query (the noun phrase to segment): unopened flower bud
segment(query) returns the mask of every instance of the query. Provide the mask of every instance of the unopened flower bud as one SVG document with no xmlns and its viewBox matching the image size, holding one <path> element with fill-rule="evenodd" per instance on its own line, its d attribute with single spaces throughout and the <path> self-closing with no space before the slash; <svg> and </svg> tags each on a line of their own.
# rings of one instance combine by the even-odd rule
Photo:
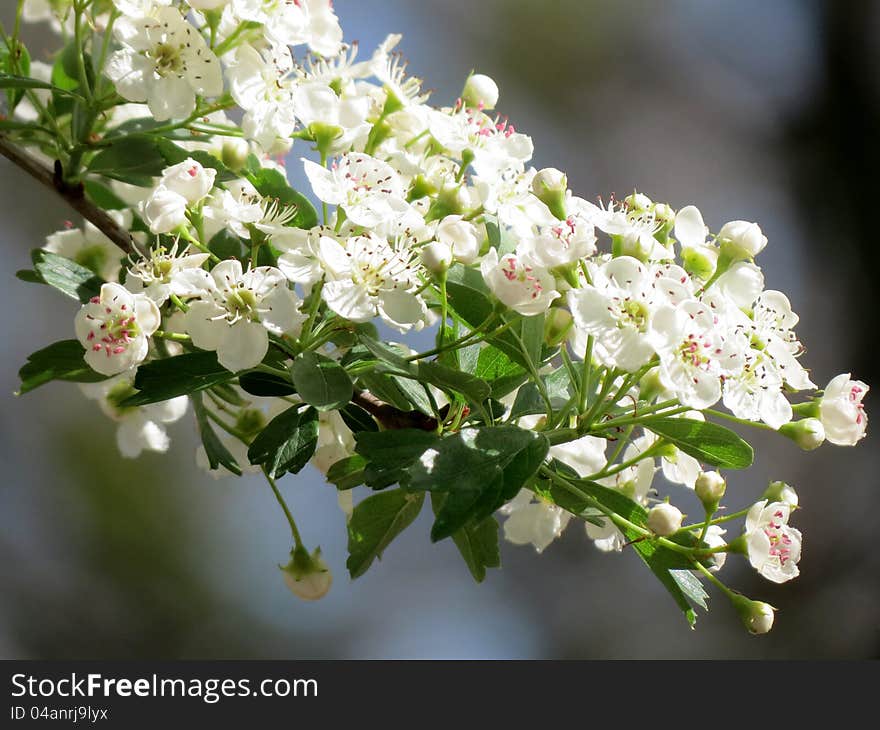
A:
<svg viewBox="0 0 880 730">
<path fill-rule="evenodd" d="M 426 268 L 433 272 L 438 273 L 444 272 L 450 267 L 453 261 L 453 252 L 451 246 L 445 243 L 435 241 L 429 243 L 422 248 L 421 253 L 422 262 Z"/>
<path fill-rule="evenodd" d="M 564 173 L 555 168 L 544 168 L 535 175 L 532 181 L 532 192 L 538 199 L 545 203 L 553 215 L 560 220 L 566 220 L 566 195 L 568 187 L 567 178 Z"/>
<path fill-rule="evenodd" d="M 773 625 L 775 608 L 764 602 L 752 600 L 738 594 L 732 594 L 730 598 L 744 625 L 751 634 L 758 635 L 765 634 L 770 631 Z"/>
<path fill-rule="evenodd" d="M 311 601 L 320 599 L 329 592 L 332 582 L 332 574 L 329 568 L 322 558 L 320 548 L 317 548 L 310 556 L 304 547 L 300 546 L 291 551 L 291 560 L 286 567 L 281 567 L 285 582 L 293 594 L 304 600 Z"/>
<path fill-rule="evenodd" d="M 437 241 L 450 249 L 454 259 L 465 264 L 473 263 L 478 257 L 481 242 L 476 227 L 473 223 L 466 221 L 459 215 L 448 215 L 438 225 L 435 235 Z"/>
<path fill-rule="evenodd" d="M 668 536 L 673 534 L 681 528 L 683 517 L 682 512 L 674 506 L 668 503 L 660 503 L 651 509 L 648 514 L 647 523 L 647 527 L 658 536 Z"/>
<path fill-rule="evenodd" d="M 725 224 L 719 233 L 718 238 L 723 252 L 728 259 L 732 261 L 751 259 L 761 252 L 767 244 L 767 238 L 763 234 L 758 224 L 745 221 L 733 221 Z"/>
<path fill-rule="evenodd" d="M 481 74 L 473 74 L 468 78 L 461 96 L 462 100 L 470 107 L 479 107 L 485 110 L 491 110 L 496 106 L 499 96 L 499 90 L 495 81 L 488 76 Z"/>
<path fill-rule="evenodd" d="M 169 233 L 186 222 L 187 200 L 181 195 L 161 185 L 141 204 L 141 213 L 151 232 L 155 234 Z"/>
<path fill-rule="evenodd" d="M 545 343 L 552 347 L 558 345 L 567 335 L 573 324 L 573 319 L 571 314 L 566 310 L 559 308 L 551 308 L 546 317 L 544 327 L 544 339 Z"/>
<path fill-rule="evenodd" d="M 779 428 L 779 433 L 793 441 L 797 446 L 806 451 L 810 451 L 819 447 L 825 440 L 825 430 L 821 421 L 816 418 L 809 418 L 785 424 Z"/>
<path fill-rule="evenodd" d="M 212 168 L 207 168 L 192 158 L 188 158 L 182 162 L 167 168 L 162 173 L 161 184 L 169 190 L 182 196 L 191 205 L 199 202 L 211 191 L 216 175 L 216 170 Z"/>
<path fill-rule="evenodd" d="M 787 504 L 792 507 L 797 507 L 799 502 L 798 496 L 795 490 L 789 485 L 781 481 L 775 481 L 770 483 L 762 498 L 771 502 L 781 502 Z"/>
<path fill-rule="evenodd" d="M 646 195 L 634 192 L 625 199 L 625 203 L 630 210 L 640 212 L 649 210 L 653 205 L 653 201 Z"/>
<path fill-rule="evenodd" d="M 221 159 L 224 165 L 231 170 L 236 171 L 240 170 L 245 166 L 250 149 L 247 141 L 242 138 L 228 137 L 224 139 L 221 154 Z"/>
<path fill-rule="evenodd" d="M 722 476 L 716 471 L 701 472 L 695 480 L 695 492 L 707 511 L 713 513 L 717 508 L 718 504 L 724 495 L 726 488 L 726 482 Z"/>
</svg>

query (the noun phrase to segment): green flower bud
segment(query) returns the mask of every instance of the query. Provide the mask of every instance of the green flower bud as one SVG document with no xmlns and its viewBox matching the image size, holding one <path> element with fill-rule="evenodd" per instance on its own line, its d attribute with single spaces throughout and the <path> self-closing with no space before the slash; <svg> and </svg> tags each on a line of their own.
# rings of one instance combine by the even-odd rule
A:
<svg viewBox="0 0 880 730">
<path fill-rule="evenodd" d="M 707 514 L 714 514 L 726 490 L 726 482 L 722 476 L 716 471 L 701 472 L 698 476 L 695 482 L 695 492 L 706 510 Z"/>
<path fill-rule="evenodd" d="M 770 502 L 782 502 L 796 508 L 799 502 L 798 496 L 796 492 L 791 486 L 784 482 L 780 481 L 774 481 L 769 484 L 762 497 Z"/>
<path fill-rule="evenodd" d="M 318 547 L 310 556 L 304 547 L 300 546 L 291 550 L 291 561 L 284 567 L 279 566 L 283 573 L 285 583 L 294 595 L 304 600 L 311 601 L 320 599 L 329 592 L 332 582 L 332 575 L 328 567 L 321 557 L 321 551 Z"/>
<path fill-rule="evenodd" d="M 775 608 L 764 602 L 751 600 L 744 596 L 735 593 L 730 595 L 731 602 L 738 613 L 743 624 L 749 632 L 755 635 L 767 634 L 773 626 Z"/>
<path fill-rule="evenodd" d="M 567 216 L 566 209 L 566 195 L 568 187 L 566 174 L 554 168 L 544 168 L 537 173 L 532 181 L 532 193 L 540 200 L 545 203 L 553 215 L 560 220 L 565 220 Z"/>
<path fill-rule="evenodd" d="M 822 445 L 825 440 L 825 431 L 822 422 L 816 418 L 807 418 L 801 420 L 792 422 L 785 424 L 779 428 L 779 433 L 784 436 L 790 439 L 803 450 L 810 451 L 815 449 Z"/>
</svg>

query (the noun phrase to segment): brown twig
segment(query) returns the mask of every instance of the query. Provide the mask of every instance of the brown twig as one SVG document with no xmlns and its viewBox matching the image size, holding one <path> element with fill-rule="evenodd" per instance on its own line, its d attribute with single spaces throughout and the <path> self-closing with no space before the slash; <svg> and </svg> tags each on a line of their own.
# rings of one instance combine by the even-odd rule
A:
<svg viewBox="0 0 880 730">
<path fill-rule="evenodd" d="M 63 171 L 60 161 L 55 161 L 53 170 L 11 142 L 4 135 L 0 135 L 0 154 L 38 181 L 58 194 L 75 210 L 90 222 L 118 247 L 128 254 L 135 253 L 130 233 L 120 226 L 103 210 L 86 198 L 82 182 L 73 185 L 63 180 Z"/>
<path fill-rule="evenodd" d="M 439 425 L 437 420 L 417 410 L 407 411 L 400 410 L 378 399 L 367 391 L 355 391 L 351 402 L 369 413 L 386 429 L 393 430 L 410 428 L 427 431 L 435 431 Z"/>
</svg>

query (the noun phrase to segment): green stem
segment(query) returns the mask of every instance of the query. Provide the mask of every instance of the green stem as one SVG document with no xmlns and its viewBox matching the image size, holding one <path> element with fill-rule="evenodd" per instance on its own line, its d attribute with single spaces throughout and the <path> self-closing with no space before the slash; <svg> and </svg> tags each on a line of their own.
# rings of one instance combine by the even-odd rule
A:
<svg viewBox="0 0 880 730">
<path fill-rule="evenodd" d="M 594 336 L 588 335 L 583 361 L 579 393 L 578 411 L 578 415 L 583 414 L 585 410 L 591 385 L 592 367 L 592 354 L 594 343 Z"/>
<path fill-rule="evenodd" d="M 714 416 L 720 418 L 744 425 L 775 432 L 778 430 L 764 423 L 752 421 L 736 417 L 726 413 L 712 409 L 705 409 L 703 412 Z"/>
<path fill-rule="evenodd" d="M 295 544 L 295 548 L 303 548 L 303 543 L 298 528 L 291 512 L 281 494 L 273 478 L 269 475 L 268 471 L 264 467 L 263 472 L 272 490 L 288 521 Z"/>
</svg>

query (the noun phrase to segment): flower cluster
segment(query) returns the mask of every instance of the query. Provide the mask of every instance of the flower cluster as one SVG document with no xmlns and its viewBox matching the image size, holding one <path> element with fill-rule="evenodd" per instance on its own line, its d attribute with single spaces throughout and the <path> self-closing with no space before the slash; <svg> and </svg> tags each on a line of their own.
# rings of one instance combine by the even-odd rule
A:
<svg viewBox="0 0 880 730">
<path fill-rule="evenodd" d="M 840 374 L 819 392 L 799 357 L 805 351 L 794 330 L 799 320 L 785 294 L 768 287 L 756 259 L 769 242 L 756 222 L 732 221 L 710 230 L 696 206 L 672 207 L 639 193 L 594 203 L 571 192 L 564 172 L 532 167 L 533 143 L 509 118 L 495 113 L 500 91 L 490 77 L 472 74 L 452 103 L 432 105 L 420 79 L 408 75 L 393 34 L 366 59 L 344 37 L 329 0 L 266 1 L 254 0 L 119 0 L 59 11 L 64 24 L 71 13 L 107 33 L 106 56 L 96 80 L 78 79 L 80 94 L 105 106 L 86 131 L 86 155 L 70 163 L 94 200 L 132 240 L 125 253 L 92 226 L 51 235 L 44 250 L 102 282 L 76 315 L 75 332 L 91 373 L 114 378 L 89 387 L 118 421 L 123 455 L 169 448 L 163 424 L 179 419 L 189 394 L 203 439 L 198 462 L 216 474 L 264 473 L 279 499 L 275 477 L 311 462 L 338 487 L 352 530 L 350 569 L 355 577 L 370 564 L 358 562 L 377 494 L 353 505 L 350 489 L 363 483 L 378 490 L 401 511 L 421 505 L 425 490 L 443 494 L 433 534 L 452 535 L 504 518 L 503 535 L 543 552 L 575 517 L 603 552 L 648 542 L 727 593 L 752 632 L 770 630 L 774 610 L 734 594 L 716 577 L 729 553 L 742 553 L 767 580 L 782 582 L 797 577 L 802 535 L 787 523 L 798 503 L 792 488 L 772 485 L 766 496 L 745 509 L 743 534 L 728 539 L 730 514 L 718 517 L 726 481 L 716 470 L 747 467 L 752 450 L 717 420 L 758 425 L 810 450 L 824 442 L 854 446 L 866 433 L 865 384 Z M 317 599 L 330 588 L 330 574 L 318 551 L 310 556 L 286 507 L 296 545 L 284 576 L 294 593 Z M 422 353 L 377 339 L 374 320 L 402 334 L 435 327 L 437 347 Z M 290 187 L 278 158 L 294 148 L 316 205 Z M 706 513 L 690 523 L 674 504 L 676 485 L 696 491 Z M 445 448 L 478 471 L 485 478 L 443 481 Z M 22 122 L 42 115 L 35 96 L 19 105 Z M 465 556 L 478 580 L 492 562 L 476 566 Z M 425 433 L 437 439 L 415 453 Z M 673 488 L 660 496 L 657 475 Z"/>
</svg>

